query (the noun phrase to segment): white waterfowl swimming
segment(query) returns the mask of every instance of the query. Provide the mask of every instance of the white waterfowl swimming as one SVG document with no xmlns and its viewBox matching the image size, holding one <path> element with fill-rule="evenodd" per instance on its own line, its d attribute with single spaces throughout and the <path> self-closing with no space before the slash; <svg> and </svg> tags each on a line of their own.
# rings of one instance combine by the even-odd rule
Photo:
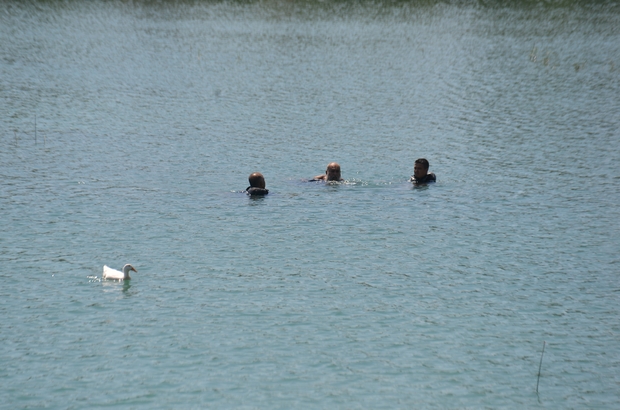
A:
<svg viewBox="0 0 620 410">
<path fill-rule="evenodd" d="M 104 265 L 102 279 L 125 280 L 130 280 L 131 278 L 129 274 L 130 271 L 138 272 L 131 264 L 126 264 L 121 271 L 116 270 Z"/>
</svg>

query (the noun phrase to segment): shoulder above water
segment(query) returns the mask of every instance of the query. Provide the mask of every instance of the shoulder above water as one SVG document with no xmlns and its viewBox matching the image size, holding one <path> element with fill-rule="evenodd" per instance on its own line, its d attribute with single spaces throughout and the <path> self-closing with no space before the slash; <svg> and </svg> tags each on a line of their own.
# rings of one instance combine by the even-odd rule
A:
<svg viewBox="0 0 620 410">
<path fill-rule="evenodd" d="M 346 181 L 342 178 L 339 179 L 329 180 L 324 176 L 326 175 L 320 175 L 308 180 L 305 181 L 310 182 L 324 182 L 328 183 L 335 182 L 342 182 Z"/>
<path fill-rule="evenodd" d="M 263 196 L 268 194 L 269 192 L 269 190 L 264 188 L 254 187 L 249 187 L 246 189 L 246 193 L 251 196 Z"/>
<path fill-rule="evenodd" d="M 428 173 L 427 175 L 422 178 L 418 179 L 415 178 L 415 176 L 411 176 L 410 181 L 414 183 L 415 184 L 423 184 L 427 183 L 436 182 L 436 177 L 434 173 Z"/>
</svg>

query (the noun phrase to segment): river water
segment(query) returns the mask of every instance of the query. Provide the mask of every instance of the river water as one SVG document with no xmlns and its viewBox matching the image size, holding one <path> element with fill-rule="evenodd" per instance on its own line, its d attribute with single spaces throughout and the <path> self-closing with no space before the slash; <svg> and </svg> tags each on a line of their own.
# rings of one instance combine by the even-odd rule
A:
<svg viewBox="0 0 620 410">
<path fill-rule="evenodd" d="M 144 1 L 2 1 L 0 13 L 0 408 L 270 408 L 615 408 L 620 400 L 620 8 L 616 2 L 456 2 L 260 1 L 256 2 Z M 438 183 L 415 188 L 407 181 L 416 158 L 427 157 Z M 100 281 L 103 264 L 118 268 L 129 262 L 139 271 L 126 283 Z M 331 185 L 304 181 L 322 172 L 331 161 L 340 162 L 346 183 Z M 250 172 L 263 172 L 271 194 L 255 200 L 243 194 Z M 536 393 L 543 342 L 545 349 Z"/>
</svg>

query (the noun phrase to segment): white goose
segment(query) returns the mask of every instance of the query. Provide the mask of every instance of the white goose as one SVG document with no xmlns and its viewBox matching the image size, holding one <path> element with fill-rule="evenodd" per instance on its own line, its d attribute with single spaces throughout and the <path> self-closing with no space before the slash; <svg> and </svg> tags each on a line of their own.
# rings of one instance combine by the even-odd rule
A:
<svg viewBox="0 0 620 410">
<path fill-rule="evenodd" d="M 104 264 L 102 279 L 126 280 L 130 280 L 131 278 L 129 274 L 129 270 L 130 271 L 138 272 L 131 264 L 127 264 L 123 266 L 122 272 L 111 268 L 105 265 Z"/>
</svg>

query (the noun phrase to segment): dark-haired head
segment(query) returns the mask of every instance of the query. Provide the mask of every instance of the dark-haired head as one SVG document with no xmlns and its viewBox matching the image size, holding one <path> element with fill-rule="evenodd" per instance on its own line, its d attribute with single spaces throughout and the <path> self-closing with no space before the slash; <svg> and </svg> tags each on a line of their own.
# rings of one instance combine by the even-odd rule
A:
<svg viewBox="0 0 620 410">
<path fill-rule="evenodd" d="M 264 189 L 266 185 L 265 182 L 264 176 L 260 173 L 259 172 L 255 172 L 250 175 L 248 179 L 251 187 L 263 188 Z"/>
<path fill-rule="evenodd" d="M 428 170 L 429 166 L 429 161 L 424 158 L 420 158 L 415 161 L 415 164 L 420 164 L 424 169 Z"/>
<path fill-rule="evenodd" d="M 429 166 L 429 162 L 425 159 L 424 158 L 420 158 L 415 161 L 414 166 L 414 177 L 417 181 L 421 180 L 427 175 Z"/>
</svg>

